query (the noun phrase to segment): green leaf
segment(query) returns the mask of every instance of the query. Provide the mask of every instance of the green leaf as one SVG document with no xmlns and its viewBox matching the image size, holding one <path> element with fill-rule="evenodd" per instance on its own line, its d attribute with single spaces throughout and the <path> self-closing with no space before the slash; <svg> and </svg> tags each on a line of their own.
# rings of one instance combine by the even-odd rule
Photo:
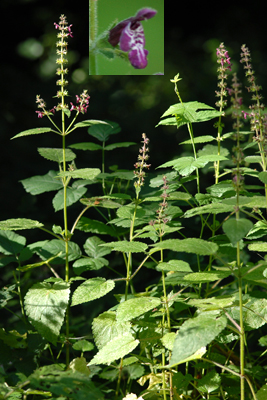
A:
<svg viewBox="0 0 267 400">
<path fill-rule="evenodd" d="M 96 388 L 92 382 L 86 374 L 77 371 L 73 372 L 72 370 L 64 371 L 60 370 L 54 363 L 53 365 L 40 368 L 34 371 L 34 373 L 29 376 L 29 383 L 31 388 L 37 388 L 39 389 L 43 388 L 52 393 L 54 399 L 67 399 L 65 398 L 76 400 L 88 400 L 88 394 L 90 394 L 90 400 L 104 400 L 104 397 L 100 390 Z"/>
<path fill-rule="evenodd" d="M 267 252 L 267 243 L 265 242 L 258 242 L 256 243 L 252 243 L 248 245 L 248 249 L 251 251 L 266 252 Z"/>
<path fill-rule="evenodd" d="M 206 375 L 202 378 L 198 380 L 198 384 L 197 386 L 199 391 L 203 393 L 210 393 L 218 389 L 221 383 L 221 379 L 220 375 L 213 370 L 213 371 L 206 373 Z"/>
<path fill-rule="evenodd" d="M 141 252 L 145 252 L 148 247 L 146 244 L 141 242 L 135 241 L 130 242 L 125 240 L 125 241 L 112 242 L 106 243 L 101 246 L 104 246 L 111 247 L 113 251 L 130 252 L 134 253 Z"/>
<path fill-rule="evenodd" d="M 257 400 L 266 400 L 267 396 L 267 384 L 264 385 L 257 391 L 256 396 Z"/>
<path fill-rule="evenodd" d="M 180 240 L 178 239 L 171 239 L 163 241 L 152 246 L 154 247 L 151 252 L 153 253 L 162 249 L 167 249 L 178 252 L 184 252 L 193 253 L 201 255 L 210 255 L 215 253 L 219 249 L 216 243 L 209 242 L 202 239 L 192 238 L 187 239 Z"/>
<path fill-rule="evenodd" d="M 205 143 L 210 142 L 216 140 L 213 136 L 209 135 L 205 135 L 203 136 L 199 136 L 194 138 L 193 141 L 195 144 L 200 143 Z M 192 144 L 192 140 L 190 139 L 185 141 L 184 141 L 179 144 Z"/>
<path fill-rule="evenodd" d="M 101 349 L 113 339 L 119 336 L 130 332 L 131 326 L 130 322 L 118 322 L 116 318 L 116 313 L 113 311 L 108 311 L 101 314 L 93 320 L 92 328 L 95 342 L 96 345 L 99 350 Z"/>
<path fill-rule="evenodd" d="M 205 271 L 207 272 L 199 272 L 191 273 L 187 275 L 184 276 L 183 279 L 190 282 L 199 283 L 203 283 L 215 281 L 226 278 L 227 277 L 230 275 L 231 275 L 231 271 L 219 271 L 215 272 L 209 271 Z"/>
<path fill-rule="evenodd" d="M 21 334 L 15 330 L 9 331 L 11 332 L 6 332 L 4 328 L 0 328 L 0 340 L 2 341 L 10 347 L 15 348 L 26 348 L 27 346 L 27 333 Z"/>
<path fill-rule="evenodd" d="M 41 156 L 48 160 L 57 162 L 58 163 L 62 163 L 63 161 L 63 152 L 62 148 L 38 148 L 37 150 Z M 66 149 L 65 152 L 65 161 L 68 162 L 69 162 L 75 159 L 76 157 L 75 153 L 73 153 L 70 149 Z"/>
<path fill-rule="evenodd" d="M 101 257 L 96 259 L 91 258 L 87 257 L 85 257 L 75 261 L 72 267 L 76 275 L 81 275 L 84 271 L 98 270 L 105 266 L 108 266 L 109 262 L 104 258 Z"/>
<path fill-rule="evenodd" d="M 47 132 L 51 132 L 53 130 L 50 128 L 35 128 L 33 129 L 27 130 L 20 133 L 11 138 L 12 139 L 16 138 L 30 135 L 34 135 L 43 133 Z"/>
<path fill-rule="evenodd" d="M 79 372 L 85 375 L 86 376 L 90 376 L 90 370 L 87 366 L 86 359 L 82 356 L 74 359 L 70 362 L 69 367 L 68 369 L 72 370 L 74 372 Z"/>
<path fill-rule="evenodd" d="M 70 177 L 75 179 L 79 178 L 80 179 L 87 179 L 92 180 L 101 172 L 100 169 L 96 168 L 82 168 L 84 169 L 79 169 L 72 171 L 65 171 L 67 172 L 62 171 L 58 173 L 58 176 L 63 177 Z"/>
<path fill-rule="evenodd" d="M 74 343 L 72 347 L 75 350 L 83 352 L 87 351 L 91 351 L 94 347 L 93 343 L 86 341 L 88 340 L 83 339 Z"/>
<path fill-rule="evenodd" d="M 101 364 L 111 363 L 111 362 L 121 358 L 133 351 L 138 345 L 139 341 L 134 339 L 134 337 L 129 333 L 120 336 L 113 339 L 102 348 L 93 358 L 88 365 Z"/>
<path fill-rule="evenodd" d="M 106 142 L 109 139 L 110 135 L 115 134 L 121 131 L 121 129 L 118 123 L 109 121 L 106 121 L 107 125 L 95 125 L 89 128 L 89 134 L 97 139 L 102 142 Z"/>
<path fill-rule="evenodd" d="M 250 220 L 241 218 L 242 219 L 235 219 L 231 218 L 224 222 L 222 228 L 223 226 L 223 230 L 233 245 L 234 244 L 235 244 L 245 237 L 248 232 L 253 228 L 253 224 Z"/>
<path fill-rule="evenodd" d="M 176 122 L 177 128 L 183 125 L 188 123 L 201 122 L 207 121 L 220 116 L 222 113 L 212 107 L 205 104 L 194 101 L 195 102 L 179 103 L 175 104 L 169 107 L 167 111 L 161 116 L 161 118 L 165 117 L 169 115 L 175 115 L 175 117 L 167 120 L 160 121 L 158 125 L 168 125 L 173 124 L 174 120 Z"/>
<path fill-rule="evenodd" d="M 73 189 L 74 188 L 67 187 L 67 199 L 66 203 L 67 207 L 68 207 L 75 203 L 86 193 L 87 189 L 86 187 L 82 187 Z M 52 201 L 53 205 L 54 208 L 56 212 L 63 209 L 64 207 L 64 189 L 61 189 L 55 196 Z"/>
<path fill-rule="evenodd" d="M 15 255 L 21 252 L 24 247 L 26 243 L 26 238 L 11 231 L 6 231 L 2 230 L 1 232 L 0 230 L 0 252 L 6 255 Z M 1 222 L 0 225 L 1 227 Z"/>
<path fill-rule="evenodd" d="M 248 295 L 243 295 L 243 319 L 245 330 L 251 331 L 251 330 L 259 328 L 267 323 L 267 299 L 262 298 L 260 299 L 252 297 Z M 240 321 L 239 306 L 234 306 L 228 309 L 229 314 L 238 324 Z"/>
<path fill-rule="evenodd" d="M 190 267 L 190 266 L 187 262 L 180 260 L 171 260 L 167 262 L 162 262 L 157 265 L 156 270 L 161 271 L 184 271 L 193 272 Z"/>
<path fill-rule="evenodd" d="M 93 125 L 98 125 L 102 124 L 106 125 L 110 125 L 109 122 L 104 121 L 100 120 L 84 120 L 86 121 L 82 121 L 74 125 L 76 127 L 74 128 L 83 127 L 89 127 Z"/>
<path fill-rule="evenodd" d="M 105 196 L 100 196 L 102 197 L 97 197 L 85 198 L 81 200 L 81 203 L 87 206 L 99 207 L 108 208 L 117 208 L 121 207 L 121 204 L 110 199 Z"/>
<path fill-rule="evenodd" d="M 259 163 L 259 165 L 262 161 L 262 160 L 261 156 L 248 156 L 244 158 L 244 161 L 250 164 L 251 163 Z"/>
<path fill-rule="evenodd" d="M 84 249 L 87 255 L 91 257 L 96 259 L 102 257 L 111 253 L 111 250 L 100 245 L 106 243 L 96 236 L 92 236 L 87 239 L 84 245 Z"/>
<path fill-rule="evenodd" d="M 65 244 L 63 240 L 55 239 L 51 239 L 53 240 L 48 241 L 42 246 L 32 250 L 33 251 L 37 253 L 41 258 L 43 260 L 52 259 L 51 263 L 54 264 L 64 264 L 66 255 L 65 250 Z M 81 257 L 82 253 L 78 245 L 70 240 L 69 245 L 69 250 L 68 259 L 69 261 L 73 261 Z M 62 255 L 54 259 L 52 258 L 57 254 L 58 254 L 61 253 Z"/>
<path fill-rule="evenodd" d="M 17 270 L 24 272 L 30 269 L 33 269 L 43 265 L 47 265 L 47 264 L 52 262 L 55 258 L 59 257 L 62 253 L 63 252 L 59 252 L 59 253 L 47 260 L 46 260 L 32 264 L 28 264 L 24 266 L 20 267 L 17 268 Z"/>
<path fill-rule="evenodd" d="M 69 146 L 69 147 L 80 150 L 87 150 L 92 151 L 101 150 L 104 148 L 101 145 L 90 142 L 80 142 L 82 143 L 77 143 Z"/>
<path fill-rule="evenodd" d="M 197 215 L 206 214 L 210 214 L 228 213 L 232 211 L 233 211 L 233 206 L 217 202 L 198 207 L 193 208 L 186 211 L 184 215 L 184 218 L 190 218 Z"/>
<path fill-rule="evenodd" d="M 121 143 L 116 143 L 105 146 L 105 150 L 109 151 L 117 148 L 123 148 L 131 146 L 137 144 L 134 142 L 119 142 Z"/>
<path fill-rule="evenodd" d="M 111 280 L 107 280 L 107 281 L 103 278 L 98 277 L 89 279 L 81 284 L 74 292 L 72 298 L 72 302 L 71 306 L 74 306 L 80 304 L 97 299 L 103 296 L 109 292 L 115 287 L 115 283 Z"/>
<path fill-rule="evenodd" d="M 82 217 L 79 221 L 76 227 L 76 229 L 86 232 L 108 235 L 117 237 L 117 235 L 116 231 L 113 227 L 109 226 L 104 223 L 100 221 L 94 220 L 92 220 L 86 217 Z"/>
<path fill-rule="evenodd" d="M 140 297 L 136 298 L 133 298 L 123 302 L 119 304 L 118 308 L 117 309 L 117 320 L 118 322 L 129 321 L 157 307 L 161 304 L 161 300 L 159 298 L 147 297 Z"/>
<path fill-rule="evenodd" d="M 40 334 L 42 336 L 55 345 L 62 325 L 64 321 L 64 318 L 68 303 L 70 291 L 68 283 L 63 281 L 61 282 L 57 282 L 52 285 L 48 282 L 38 283 L 33 285 L 26 294 L 24 303 L 26 313 L 30 321 Z"/>
<path fill-rule="evenodd" d="M 205 312 L 200 314 L 196 317 L 185 321 L 179 330 L 176 338 L 174 344 L 170 364 L 172 366 L 182 363 L 187 358 L 194 354 L 198 350 L 207 345 L 225 328 L 227 323 L 227 319 L 224 315 L 220 315 L 219 311 L 212 311 L 210 312 Z"/>
<path fill-rule="evenodd" d="M 261 181 L 265 184 L 267 184 L 267 171 L 263 171 L 261 172 L 260 172 L 258 176 Z"/>
<path fill-rule="evenodd" d="M 41 194 L 42 193 L 61 189 L 63 187 L 62 183 L 57 177 L 57 173 L 58 172 L 50 170 L 46 175 L 40 176 L 34 176 L 20 181 L 26 191 L 27 192 L 33 195 Z"/>
</svg>

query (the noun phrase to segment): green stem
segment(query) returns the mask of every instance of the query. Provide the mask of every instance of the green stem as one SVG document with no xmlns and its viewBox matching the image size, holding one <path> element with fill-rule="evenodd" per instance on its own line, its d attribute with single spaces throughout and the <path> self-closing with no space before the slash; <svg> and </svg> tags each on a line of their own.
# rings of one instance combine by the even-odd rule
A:
<svg viewBox="0 0 267 400">
<path fill-rule="evenodd" d="M 97 27 L 97 0 L 89 0 L 89 75 L 97 75 L 97 62 L 96 49 Z"/>
</svg>

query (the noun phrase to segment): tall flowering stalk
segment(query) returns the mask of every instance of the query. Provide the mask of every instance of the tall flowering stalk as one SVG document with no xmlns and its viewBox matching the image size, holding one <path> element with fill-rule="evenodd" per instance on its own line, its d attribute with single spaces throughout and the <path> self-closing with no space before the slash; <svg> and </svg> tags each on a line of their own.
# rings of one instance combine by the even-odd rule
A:
<svg viewBox="0 0 267 400">
<path fill-rule="evenodd" d="M 267 157 L 266 159 L 267 151 L 267 118 L 264 112 L 264 104 L 260 103 L 263 97 L 260 93 L 262 87 L 256 84 L 255 72 L 252 68 L 251 61 L 251 57 L 250 52 L 246 45 L 241 45 L 241 58 L 240 62 L 244 64 L 244 68 L 246 72 L 246 76 L 250 86 L 247 88 L 248 92 L 252 93 L 252 99 L 255 103 L 249 106 L 250 110 L 250 113 L 244 113 L 244 118 L 250 117 L 251 131 L 255 133 L 253 139 L 258 145 L 260 155 L 261 159 L 261 167 L 263 171 L 267 172 Z M 267 209 L 267 185 L 264 180 L 265 187 L 266 207 Z"/>
<path fill-rule="evenodd" d="M 221 113 L 227 104 L 227 99 L 226 101 L 227 93 L 226 89 L 227 85 L 227 72 L 231 70 L 231 65 L 230 58 L 228 52 L 225 48 L 224 43 L 221 43 L 219 47 L 216 51 L 217 57 L 217 62 L 219 65 L 217 70 L 218 72 L 218 86 L 219 90 L 215 91 L 216 95 L 219 99 L 215 104 L 219 109 Z M 215 126 L 218 128 L 217 134 L 218 150 L 218 155 L 220 155 L 220 149 L 221 135 L 223 127 L 224 126 L 221 120 L 222 115 L 220 115 L 219 120 Z M 219 160 L 215 162 L 215 183 L 218 183 L 219 179 L 219 167 L 220 163 Z"/>
<path fill-rule="evenodd" d="M 48 111 L 46 108 L 46 104 L 39 94 L 36 97 L 36 101 L 39 110 L 37 112 L 39 118 L 46 116 L 48 118 L 55 128 L 54 132 L 62 136 L 62 166 L 59 167 L 63 173 L 62 179 L 64 204 L 63 208 L 64 220 L 64 229 L 62 233 L 62 236 L 65 243 L 65 281 L 69 283 L 69 242 L 72 236 L 68 229 L 67 206 L 67 189 L 70 179 L 67 175 L 66 154 L 66 145 L 65 140 L 67 135 L 75 129 L 73 125 L 78 115 L 86 113 L 89 106 L 89 101 L 90 97 L 85 89 L 81 95 L 76 95 L 76 105 L 70 103 L 71 108 L 65 103 L 65 99 L 68 95 L 67 87 L 68 83 L 66 76 L 69 72 L 65 65 L 69 62 L 66 57 L 67 53 L 68 39 L 73 37 L 73 34 L 71 30 L 72 25 L 69 26 L 65 16 L 61 14 L 59 23 L 54 23 L 55 27 L 58 31 L 57 36 L 58 40 L 56 44 L 58 57 L 56 61 L 58 66 L 56 73 L 59 77 L 56 84 L 59 88 L 56 94 L 56 96 L 59 100 L 58 104 Z M 53 121 L 52 117 L 58 110 L 61 114 L 61 128 Z M 72 111 L 76 113 L 71 123 L 66 128 L 66 115 L 69 117 Z M 69 338 L 69 314 L 67 309 L 66 316 L 66 337 Z M 66 358 L 66 364 L 69 365 L 69 349 L 67 345 Z"/>
</svg>

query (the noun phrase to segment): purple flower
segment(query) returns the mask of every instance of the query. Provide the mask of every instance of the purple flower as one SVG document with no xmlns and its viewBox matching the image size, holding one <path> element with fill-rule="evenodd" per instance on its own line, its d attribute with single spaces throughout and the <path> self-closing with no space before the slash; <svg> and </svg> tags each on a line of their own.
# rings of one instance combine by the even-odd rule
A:
<svg viewBox="0 0 267 400">
<path fill-rule="evenodd" d="M 134 68 L 139 69 L 144 69 L 147 65 L 147 57 L 148 51 L 144 48 L 145 44 L 145 40 L 144 31 L 142 25 L 140 21 L 152 18 L 157 12 L 156 10 L 149 8 L 143 8 L 137 12 L 136 16 L 124 20 L 117 24 L 114 28 L 110 30 L 108 40 L 111 45 L 115 47 L 119 42 L 121 51 L 129 52 L 128 56 L 130 61 Z"/>
</svg>

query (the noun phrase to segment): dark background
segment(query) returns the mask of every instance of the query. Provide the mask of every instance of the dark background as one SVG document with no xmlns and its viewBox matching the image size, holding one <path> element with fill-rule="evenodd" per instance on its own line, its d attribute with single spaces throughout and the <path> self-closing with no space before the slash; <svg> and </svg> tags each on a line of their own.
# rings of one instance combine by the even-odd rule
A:
<svg viewBox="0 0 267 400">
<path fill-rule="evenodd" d="M 42 126 L 50 126 L 48 120 L 37 118 L 35 99 L 37 93 L 45 100 L 49 109 L 57 103 L 53 98 L 57 89 L 55 84 L 56 78 L 54 65 L 56 32 L 53 23 L 58 22 L 60 14 L 66 14 L 69 23 L 73 24 L 74 38 L 69 41 L 69 89 L 70 101 L 75 102 L 75 94 L 79 94 L 86 88 L 91 96 L 88 112 L 82 119 L 108 119 L 118 122 L 122 128 L 121 134 L 111 138 L 109 142 L 128 141 L 140 142 L 142 131 L 150 138 L 150 158 L 152 174 L 157 166 L 180 154 L 183 150 L 179 142 L 188 138 L 186 128 L 177 131 L 174 127 L 155 127 L 164 111 L 177 101 L 170 79 L 179 72 L 181 77 L 180 92 L 184 101 L 196 100 L 214 106 L 217 81 L 216 47 L 223 41 L 232 59 L 234 71 L 238 72 L 240 79 L 244 81 L 244 73 L 239 62 L 241 45 L 245 42 L 251 51 L 253 66 L 256 72 L 257 82 L 263 86 L 263 95 L 267 88 L 266 75 L 267 58 L 266 49 L 266 19 L 262 1 L 255 1 L 247 6 L 242 2 L 231 2 L 207 5 L 199 2 L 165 2 L 165 76 L 129 76 L 93 77 L 88 75 L 88 2 L 27 0 L 1 0 L 0 7 L 2 18 L 0 100 L 1 161 L 0 188 L 0 220 L 21 217 L 37 219 L 42 222 L 54 222 L 53 208 L 50 202 L 54 194 L 40 195 L 35 198 L 25 192 L 19 180 L 35 175 L 41 175 L 58 166 L 43 159 L 37 152 L 37 147 L 61 147 L 61 139 L 58 135 L 46 134 L 21 138 L 10 141 L 11 137 L 24 130 Z M 108 154 L 107 165 L 118 164 L 120 168 L 132 169 L 137 157 L 138 146 L 129 149 L 117 150 Z M 77 159 L 77 167 L 100 167 L 100 154 L 96 152 L 80 152 Z M 67 145 L 88 140 L 92 141 L 85 129 L 76 131 L 67 138 Z M 204 134 L 214 134 L 213 122 L 194 127 L 195 135 Z M 37 45 L 37 52 L 29 50 L 32 44 Z M 61 211 L 56 214 L 61 220 Z M 71 81 L 76 75 L 76 83 Z M 250 97 L 246 94 L 247 102 Z"/>
</svg>

